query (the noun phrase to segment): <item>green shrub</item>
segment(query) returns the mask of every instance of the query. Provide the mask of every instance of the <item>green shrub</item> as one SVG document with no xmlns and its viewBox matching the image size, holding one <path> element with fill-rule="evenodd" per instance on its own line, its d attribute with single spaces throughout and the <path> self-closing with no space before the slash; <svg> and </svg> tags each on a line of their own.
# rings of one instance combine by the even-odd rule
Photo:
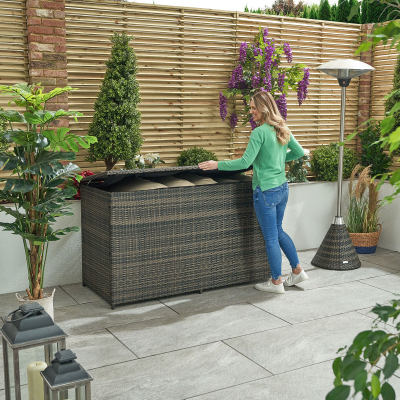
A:
<svg viewBox="0 0 400 400">
<path fill-rule="evenodd" d="M 322 0 L 319 10 L 319 20 L 325 20 L 330 21 L 331 19 L 331 8 L 329 4 L 328 0 L 324 0 L 323 2 Z"/>
<path fill-rule="evenodd" d="M 308 19 L 309 17 L 309 10 L 308 6 L 305 6 L 303 11 L 302 18 L 304 18 Z"/>
<path fill-rule="evenodd" d="M 317 180 L 328 181 L 336 181 L 338 178 L 339 145 L 336 141 L 327 145 L 321 146 L 313 151 L 313 156 L 311 159 L 311 171 L 315 173 Z M 357 156 L 355 151 L 344 146 L 343 169 L 343 179 L 349 178 L 353 169 L 357 162 Z"/>
<path fill-rule="evenodd" d="M 89 134 L 95 136 L 99 141 L 90 147 L 87 161 L 92 162 L 104 160 L 107 170 L 111 170 L 120 160 L 132 160 L 139 151 L 143 140 L 140 128 L 141 122 L 141 114 L 137 107 L 140 101 L 139 86 L 137 79 L 138 67 L 136 54 L 129 44 L 132 38 L 124 33 L 120 34 L 115 33 L 109 38 L 113 44 L 110 58 L 106 63 L 107 69 L 94 108 L 95 112 L 89 128 Z"/>
<path fill-rule="evenodd" d="M 335 5 L 334 3 L 331 7 L 331 21 L 336 21 L 337 7 L 336 3 Z"/>
<path fill-rule="evenodd" d="M 348 23 L 349 22 L 347 19 L 350 13 L 350 6 L 348 0 L 339 0 L 337 8 L 336 17 L 337 17 L 336 20 L 338 22 L 344 22 Z"/>
<path fill-rule="evenodd" d="M 361 9 L 361 24 L 367 23 L 369 22 L 368 17 L 369 0 L 362 0 Z"/>
<path fill-rule="evenodd" d="M 310 10 L 309 17 L 309 19 L 316 19 L 317 21 L 319 14 L 319 6 L 315 4 L 313 4 Z"/>
<path fill-rule="evenodd" d="M 288 170 L 286 173 L 286 178 L 289 183 L 293 183 L 308 182 L 307 176 L 308 172 L 305 166 L 310 167 L 309 156 L 305 154 L 305 156 L 298 158 L 300 159 L 290 161 L 285 164 L 288 166 Z"/>
<path fill-rule="evenodd" d="M 361 165 L 365 167 L 371 165 L 371 175 L 373 176 L 386 173 L 389 171 L 389 167 L 391 163 L 391 158 L 384 153 L 382 148 L 379 143 L 375 143 L 379 139 L 381 134 L 379 122 L 373 122 L 375 123 L 370 123 L 364 131 L 359 133 L 359 136 L 361 140 L 362 149 L 361 158 Z"/>
<path fill-rule="evenodd" d="M 182 151 L 178 157 L 177 162 L 177 166 L 193 166 L 205 161 L 211 160 L 218 161 L 217 156 L 211 151 L 206 150 L 203 148 L 199 148 L 195 147 Z"/>
</svg>

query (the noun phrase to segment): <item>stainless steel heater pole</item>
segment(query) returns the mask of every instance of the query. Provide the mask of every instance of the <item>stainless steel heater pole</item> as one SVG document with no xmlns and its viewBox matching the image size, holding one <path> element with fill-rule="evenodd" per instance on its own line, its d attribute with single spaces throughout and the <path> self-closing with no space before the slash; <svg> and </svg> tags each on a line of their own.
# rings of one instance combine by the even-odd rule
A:
<svg viewBox="0 0 400 400">
<path fill-rule="evenodd" d="M 338 189 L 337 208 L 337 212 L 336 217 L 334 223 L 339 225 L 343 224 L 343 219 L 341 213 L 342 188 L 343 174 L 343 163 L 344 147 L 339 145 L 339 153 L 338 176 Z M 346 87 L 341 87 L 341 105 L 340 128 L 340 142 L 344 142 L 345 119 L 346 97 Z"/>
</svg>

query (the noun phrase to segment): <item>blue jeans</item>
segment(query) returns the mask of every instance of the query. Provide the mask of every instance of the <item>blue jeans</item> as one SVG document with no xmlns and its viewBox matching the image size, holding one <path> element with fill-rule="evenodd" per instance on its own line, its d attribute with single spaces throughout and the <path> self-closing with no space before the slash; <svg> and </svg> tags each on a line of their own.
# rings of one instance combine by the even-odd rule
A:
<svg viewBox="0 0 400 400">
<path fill-rule="evenodd" d="M 288 183 L 286 182 L 280 186 L 262 192 L 258 185 L 253 192 L 253 200 L 256 213 L 265 241 L 268 261 L 270 266 L 271 274 L 273 279 L 278 279 L 281 275 L 282 258 L 281 249 L 288 259 L 292 268 L 296 268 L 299 261 L 296 249 L 292 240 L 282 229 L 282 222 L 286 205 L 288 200 L 289 190 Z"/>
</svg>

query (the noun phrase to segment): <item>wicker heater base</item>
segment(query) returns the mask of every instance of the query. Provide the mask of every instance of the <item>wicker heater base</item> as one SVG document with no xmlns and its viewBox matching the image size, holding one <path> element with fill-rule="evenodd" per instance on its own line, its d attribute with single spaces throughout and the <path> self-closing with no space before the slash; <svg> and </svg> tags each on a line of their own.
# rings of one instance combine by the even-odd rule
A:
<svg viewBox="0 0 400 400">
<path fill-rule="evenodd" d="M 361 264 L 345 224 L 339 225 L 332 224 L 329 229 L 321 245 L 311 262 L 312 265 L 321 268 L 333 270 L 350 270 L 359 268 Z"/>
</svg>

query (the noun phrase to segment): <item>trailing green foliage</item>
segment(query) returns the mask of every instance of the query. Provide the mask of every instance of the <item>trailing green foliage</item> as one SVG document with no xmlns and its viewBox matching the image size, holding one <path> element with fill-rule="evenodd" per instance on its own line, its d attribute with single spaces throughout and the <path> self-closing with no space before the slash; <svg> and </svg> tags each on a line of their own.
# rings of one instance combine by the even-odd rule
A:
<svg viewBox="0 0 400 400">
<path fill-rule="evenodd" d="M 0 152 L 6 151 L 9 148 L 10 144 L 5 138 L 4 135 L 4 133 L 7 127 L 8 123 L 8 122 L 4 117 L 0 116 Z M 4 111 L 1 107 L 0 110 L 0 111 Z"/>
<path fill-rule="evenodd" d="M 87 160 L 91 162 L 102 160 L 105 162 L 107 170 L 111 170 L 118 161 L 125 160 L 132 160 L 139 151 L 143 140 L 140 129 L 141 119 L 141 114 L 137 108 L 140 101 L 139 86 L 137 79 L 138 66 L 136 54 L 128 43 L 133 39 L 124 33 L 120 34 L 114 33 L 110 40 L 113 44 L 110 58 L 106 63 L 107 69 L 94 108 L 95 112 L 88 133 L 98 138 L 98 142 L 90 146 L 89 153 Z"/>
<path fill-rule="evenodd" d="M 348 22 L 348 17 L 350 12 L 350 8 L 348 0 L 339 0 L 338 3 L 337 11 L 336 16 L 336 21 L 339 22 Z"/>
<path fill-rule="evenodd" d="M 349 348 L 338 349 L 343 355 L 335 359 L 332 366 L 335 377 L 334 382 L 335 388 L 326 396 L 326 400 L 345 400 L 354 394 L 361 393 L 364 400 L 394 400 L 396 396 L 395 392 L 389 381 L 399 368 L 400 336 L 400 323 L 398 319 L 400 312 L 400 300 L 391 300 L 389 305 L 382 305 L 378 304 L 372 309 L 372 313 L 376 314 L 372 329 L 360 332 L 355 338 Z M 393 333 L 387 329 L 386 323 L 393 325 L 397 332 Z M 376 367 L 379 361 L 383 364 L 382 370 Z M 377 325 L 383 325 L 383 329 Z"/>
<path fill-rule="evenodd" d="M 323 0 L 320 5 L 319 10 L 319 15 L 318 19 L 321 20 L 325 20 L 330 21 L 331 19 L 331 8 L 329 4 L 328 0 Z"/>
<path fill-rule="evenodd" d="M 365 167 L 371 165 L 371 175 L 374 176 L 387 173 L 391 164 L 391 158 L 385 154 L 382 148 L 379 143 L 379 139 L 381 135 L 380 127 L 378 122 L 371 122 L 363 132 L 362 130 L 359 134 L 361 141 L 362 152 L 361 153 L 361 165 Z"/>
<path fill-rule="evenodd" d="M 336 181 L 338 177 L 339 144 L 337 142 L 333 142 L 326 146 L 321 146 L 313 151 L 313 156 L 311 159 L 311 171 L 315 173 L 317 180 L 328 181 Z M 357 156 L 354 150 L 344 147 L 343 168 L 343 179 L 349 178 L 353 169 L 357 162 Z"/>
<path fill-rule="evenodd" d="M 203 148 L 198 148 L 195 146 L 191 148 L 181 152 L 177 159 L 177 166 L 193 166 L 205 161 L 211 160 L 218 161 L 217 157 L 214 153 Z"/>
<path fill-rule="evenodd" d="M 395 105 L 396 103 L 400 102 L 400 55 L 399 53 L 394 71 L 392 92 L 395 92 L 392 96 L 385 101 L 385 110 L 386 114 L 389 114 L 391 110 Z M 393 125 L 386 135 L 390 134 L 400 127 L 400 109 L 392 114 L 392 116 L 394 119 L 394 123 Z M 400 150 L 399 148 L 395 150 L 394 149 L 393 153 L 396 157 L 400 155 Z"/>
<path fill-rule="evenodd" d="M 9 129 L 3 132 L 3 137 L 14 146 L 12 151 L 0 150 L 0 167 L 4 171 L 10 171 L 11 177 L 0 179 L 5 185 L 0 192 L 0 199 L 14 203 L 16 209 L 0 204 L 0 210 L 13 217 L 15 221 L 8 223 L 0 222 L 0 227 L 22 237 L 27 264 L 29 285 L 27 292 L 30 299 L 43 298 L 43 283 L 47 252 L 49 242 L 59 240 L 59 236 L 68 232 L 77 231 L 79 227 L 69 227 L 55 230 L 52 226 L 58 217 L 73 215 L 65 200 L 76 194 L 76 189 L 70 187 L 63 190 L 57 187 L 67 179 L 75 177 L 79 171 L 78 167 L 69 161 L 75 160 L 79 146 L 87 148 L 98 139 L 90 136 L 80 136 L 69 133 L 69 128 L 59 128 L 56 132 L 50 128 L 50 123 L 61 117 L 65 118 L 71 116 L 75 119 L 83 114 L 72 111 L 46 111 L 46 104 L 52 97 L 74 90 L 70 87 L 56 88 L 48 93 L 43 93 L 41 87 L 31 86 L 25 83 L 12 86 L 0 85 L 0 94 L 16 95 L 15 104 L 26 109 L 26 113 L 10 110 L 0 110 L 0 117 L 8 121 Z M 13 122 L 25 124 L 26 130 L 13 128 Z"/>
<path fill-rule="evenodd" d="M 309 155 L 304 156 L 299 158 L 299 159 L 287 162 L 288 170 L 286 173 L 287 182 L 292 183 L 308 182 L 307 175 L 308 171 L 305 167 L 310 168 Z"/>
</svg>

